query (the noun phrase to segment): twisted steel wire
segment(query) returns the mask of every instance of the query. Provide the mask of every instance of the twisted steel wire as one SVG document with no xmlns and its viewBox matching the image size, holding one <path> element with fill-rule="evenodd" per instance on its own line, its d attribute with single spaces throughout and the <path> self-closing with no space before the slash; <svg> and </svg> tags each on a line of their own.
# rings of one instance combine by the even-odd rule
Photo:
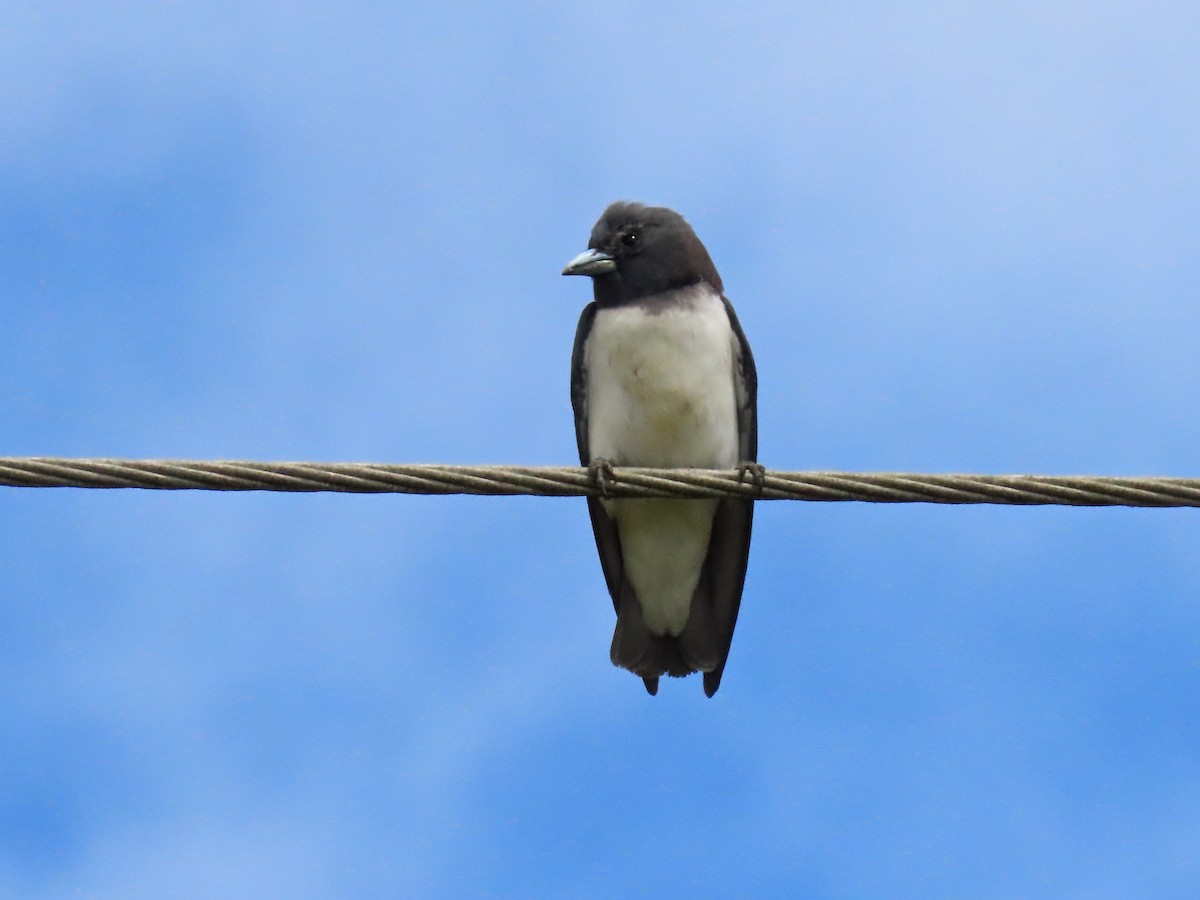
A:
<svg viewBox="0 0 1200 900">
<path fill-rule="evenodd" d="M 1161 507 L 1200 507 L 1200 479 L 1159 477 L 865 473 L 767 470 L 761 480 L 737 471 L 614 467 L 603 491 L 585 467 L 226 461 L 159 460 L 34 457 L 0 457 L 0 486 L 23 487 L 124 488 L 183 490 L 568 496 L 599 495 L 633 498 L 695 498 L 750 497 L 758 499 L 845 502 Z"/>
</svg>

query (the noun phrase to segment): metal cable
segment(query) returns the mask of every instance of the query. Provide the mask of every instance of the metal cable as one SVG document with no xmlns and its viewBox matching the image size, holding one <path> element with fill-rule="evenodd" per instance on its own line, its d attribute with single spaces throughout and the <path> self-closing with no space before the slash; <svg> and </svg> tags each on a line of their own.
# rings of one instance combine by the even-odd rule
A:
<svg viewBox="0 0 1200 900">
<path fill-rule="evenodd" d="M 586 467 L 474 466 L 403 464 L 97 459 L 37 457 L 0 457 L 0 486 L 245 491 L 568 496 L 598 495 L 602 492 Z M 1200 507 L 1200 479 L 1149 477 L 808 472 L 768 471 L 760 481 L 737 471 L 616 467 L 606 485 L 608 496 L 632 498 L 704 498 L 737 497 L 773 500 L 847 501 L 909 503 L 1163 507 Z"/>
</svg>

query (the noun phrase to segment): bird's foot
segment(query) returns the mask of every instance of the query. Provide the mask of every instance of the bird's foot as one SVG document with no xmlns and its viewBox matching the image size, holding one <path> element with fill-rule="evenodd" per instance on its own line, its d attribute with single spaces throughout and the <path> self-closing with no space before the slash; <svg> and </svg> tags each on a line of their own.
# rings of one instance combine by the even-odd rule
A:
<svg viewBox="0 0 1200 900">
<path fill-rule="evenodd" d="M 754 485 L 756 492 L 760 494 L 765 486 L 766 466 L 754 461 L 741 461 L 737 467 L 739 483 L 749 477 L 750 483 Z"/>
<path fill-rule="evenodd" d="M 609 499 L 611 495 L 610 486 L 617 481 L 611 461 L 603 458 L 592 460 L 588 467 L 590 478 L 605 499 Z"/>
</svg>

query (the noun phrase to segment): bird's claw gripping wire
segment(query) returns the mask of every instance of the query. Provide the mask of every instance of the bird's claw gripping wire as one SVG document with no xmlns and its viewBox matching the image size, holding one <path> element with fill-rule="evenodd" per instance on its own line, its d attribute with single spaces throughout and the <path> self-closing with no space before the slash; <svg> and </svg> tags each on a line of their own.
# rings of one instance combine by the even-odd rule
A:
<svg viewBox="0 0 1200 900">
<path fill-rule="evenodd" d="M 752 461 L 742 461 L 737 465 L 738 477 L 739 482 L 743 482 L 748 477 L 757 494 L 761 494 L 765 485 L 766 468 L 763 464 Z"/>
<path fill-rule="evenodd" d="M 589 476 L 599 490 L 602 497 L 608 500 L 611 496 L 611 486 L 616 482 L 616 478 L 611 461 L 607 459 L 601 458 L 592 461 L 588 466 Z"/>
</svg>

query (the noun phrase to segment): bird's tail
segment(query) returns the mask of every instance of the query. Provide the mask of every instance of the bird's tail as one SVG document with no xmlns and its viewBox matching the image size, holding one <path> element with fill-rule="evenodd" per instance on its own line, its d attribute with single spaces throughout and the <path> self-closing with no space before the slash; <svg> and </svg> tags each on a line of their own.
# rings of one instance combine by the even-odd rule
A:
<svg viewBox="0 0 1200 900">
<path fill-rule="evenodd" d="M 703 576 L 697 586 L 686 625 L 679 635 L 653 635 L 646 625 L 640 604 L 627 580 L 623 586 L 610 654 L 613 663 L 642 677 L 648 692 L 653 695 L 657 692 L 659 676 L 681 677 L 700 671 L 705 673 L 704 685 L 706 694 L 711 697 L 719 685 L 727 641 L 721 640 L 713 615 L 706 580 Z"/>
</svg>

